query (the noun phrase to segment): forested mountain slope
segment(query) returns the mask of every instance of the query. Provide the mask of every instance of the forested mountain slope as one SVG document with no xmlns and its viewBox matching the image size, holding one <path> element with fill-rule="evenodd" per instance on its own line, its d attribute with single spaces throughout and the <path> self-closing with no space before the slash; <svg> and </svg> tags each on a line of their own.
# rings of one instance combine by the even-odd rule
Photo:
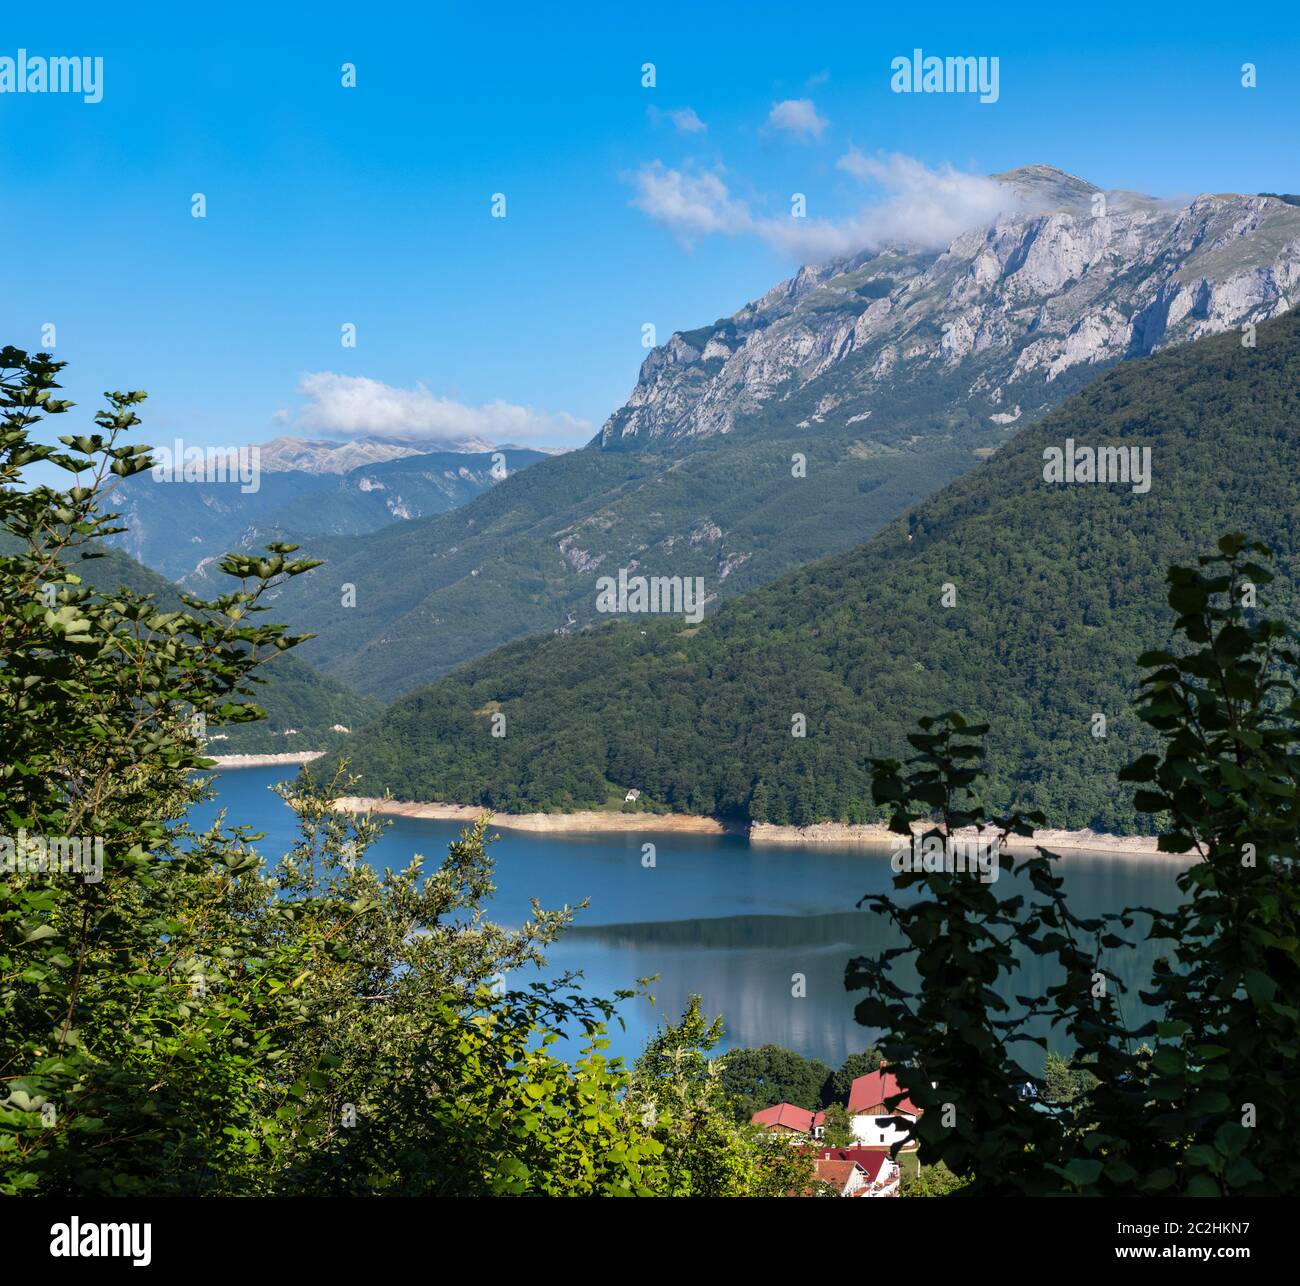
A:
<svg viewBox="0 0 1300 1286">
<path fill-rule="evenodd" d="M 252 700 L 268 712 L 266 720 L 211 728 L 208 749 L 214 755 L 242 753 L 286 753 L 321 750 L 347 743 L 348 734 L 334 732 L 335 725 L 354 731 L 378 713 L 378 705 L 330 676 L 322 674 L 291 651 L 272 656 L 254 674 L 264 682 L 253 685 Z M 109 549 L 102 557 L 78 561 L 73 569 L 89 584 L 105 592 L 121 588 L 152 596 L 163 611 L 186 610 L 173 583 L 118 550 Z M 221 591 L 235 583 L 225 577 Z"/>
<path fill-rule="evenodd" d="M 975 469 L 853 551 L 818 562 L 729 604 L 696 629 L 662 617 L 629 618 L 570 637 L 537 637 L 514 643 L 399 701 L 350 747 L 366 794 L 390 790 L 399 798 L 469 802 L 507 810 L 601 806 L 635 785 L 646 805 L 799 824 L 826 819 L 861 820 L 870 815 L 867 756 L 902 752 L 917 715 L 955 708 L 991 723 L 991 798 L 1043 808 L 1055 825 L 1131 831 L 1138 821 L 1114 774 L 1143 743 L 1130 707 L 1139 652 L 1167 642 L 1170 623 L 1163 582 L 1166 565 L 1212 551 L 1219 534 L 1238 528 L 1276 548 L 1280 574 L 1268 597 L 1291 612 L 1300 544 L 1300 319 L 1291 314 L 1260 326 L 1253 349 L 1232 333 L 1117 366 Z M 1151 485 L 1046 482 L 1045 450 L 1085 445 L 1151 449 Z M 491 736 L 493 713 L 505 714 L 505 737 Z M 796 715 L 805 716 L 806 737 L 791 735 Z M 1105 737 L 1094 736 L 1098 714 L 1106 716 Z"/>
<path fill-rule="evenodd" d="M 1300 209 L 1272 196 L 1211 194 L 1173 203 L 1099 188 L 1049 167 L 1031 166 L 999 176 L 1018 208 L 937 250 L 900 245 L 805 269 L 726 319 L 673 336 L 647 356 L 632 394 L 588 448 L 535 465 L 454 512 L 364 535 L 303 542 L 308 551 L 329 561 L 322 574 L 288 584 L 282 599 L 287 620 L 320 636 L 304 653 L 314 664 L 367 691 L 390 699 L 493 647 L 533 631 L 573 632 L 598 620 L 596 578 L 619 571 L 702 577 L 710 608 L 812 559 L 858 545 L 896 516 L 961 474 L 1116 362 L 1278 315 L 1300 300 Z M 341 607 L 347 585 L 355 588 L 355 606 Z"/>
</svg>

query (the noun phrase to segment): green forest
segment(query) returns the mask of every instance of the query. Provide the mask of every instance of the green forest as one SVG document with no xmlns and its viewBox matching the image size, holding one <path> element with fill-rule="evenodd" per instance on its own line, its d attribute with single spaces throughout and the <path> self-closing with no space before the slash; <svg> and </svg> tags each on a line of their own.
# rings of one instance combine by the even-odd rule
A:
<svg viewBox="0 0 1300 1286">
<path fill-rule="evenodd" d="M 813 1150 L 747 1122 L 751 1109 L 784 1099 L 827 1107 L 827 1138 L 849 1139 L 840 1103 L 853 1079 L 884 1058 L 921 1114 L 906 1129 L 922 1169 L 905 1180 L 907 1195 L 1269 1195 L 1297 1190 L 1296 991 L 1300 984 L 1296 883 L 1300 636 L 1269 609 L 1278 559 L 1236 533 L 1161 579 L 1173 623 L 1168 646 L 1134 658 L 1144 674 L 1131 711 L 1156 747 L 1120 769 L 1141 814 L 1164 819 L 1159 851 L 1194 855 L 1178 879 L 1182 904 L 1150 914 L 1149 940 L 1163 945 L 1144 993 L 1162 1017 L 1132 1029 L 1123 1021 L 1106 955 L 1135 930 L 1134 907 L 1086 919 L 1071 911 L 1048 851 L 1023 861 L 1033 896 L 939 871 L 896 872 L 891 893 L 861 900 L 899 929 L 899 946 L 844 962 L 845 1008 L 879 1039 L 835 1070 L 772 1046 L 720 1055 L 726 1021 L 692 996 L 679 1018 L 666 1018 L 630 1066 L 608 1055 L 608 1025 L 651 978 L 598 998 L 574 974 L 506 987 L 501 980 L 541 964 L 576 912 L 534 903 L 522 925 L 500 926 L 486 914 L 494 883 L 486 816 L 460 832 L 441 861 L 388 869 L 365 860 L 379 825 L 334 807 L 350 780 L 305 773 L 278 791 L 297 819 L 299 839 L 277 859 L 265 859 L 238 818 L 196 832 L 189 819 L 208 761 L 195 716 L 216 727 L 258 718 L 242 695 L 255 669 L 299 641 L 267 616 L 270 592 L 318 566 L 289 543 L 224 558 L 228 592 L 174 607 L 111 580 L 106 591 L 75 579 L 113 521 L 98 505 L 105 479 L 148 469 L 148 447 L 125 444 L 143 393 L 109 393 L 93 432 L 38 444 L 31 429 L 72 406 L 55 395 L 61 364 L 11 348 L 0 351 L 0 607 L 0 721 L 9 742 L 0 777 L 0 1196 L 462 1195 L 788 1196 L 818 1193 Z M 972 825 L 991 835 L 1004 870 L 1019 862 L 1001 841 L 1042 825 L 1041 813 L 996 815 L 983 804 L 986 726 L 952 712 L 919 718 L 906 760 L 870 757 L 865 795 L 900 834 L 931 814 L 947 836 Z M 1028 1079 L 1012 1050 L 1035 1017 L 1059 1023 L 1075 1054 Z M 1019 996 L 1016 1016 L 1000 991 L 1019 974 L 1012 939 L 1059 966 L 1060 981 Z M 85 478 L 64 489 L 17 485 L 36 462 Z M 50 865 L 44 839 L 76 842 L 77 864 Z M 103 853 L 93 873 L 81 859 L 88 843 Z"/>
<path fill-rule="evenodd" d="M 638 807 L 787 824 L 873 819 L 867 758 L 899 752 L 917 709 L 959 708 L 992 725 L 988 748 L 991 799 L 999 805 L 1041 808 L 1052 826 L 1138 833 L 1151 829 L 1115 772 L 1151 740 L 1129 708 L 1138 683 L 1133 657 L 1168 640 L 1173 616 L 1160 605 L 1163 570 L 1235 527 L 1257 531 L 1279 554 L 1278 610 L 1292 610 L 1300 509 L 1300 320 L 1291 314 L 1259 326 L 1255 347 L 1230 333 L 1115 367 L 974 469 L 852 551 L 813 563 L 726 605 L 696 628 L 665 617 L 628 618 L 568 636 L 535 636 L 509 645 L 396 702 L 348 746 L 365 794 L 478 804 L 502 811 L 600 809 L 637 787 Z M 1153 481 L 1144 495 L 1123 484 L 1054 484 L 1043 481 L 1044 451 L 1067 441 L 1151 449 Z"/>
<path fill-rule="evenodd" d="M 275 655 L 249 675 L 249 694 L 266 715 L 265 719 L 212 728 L 208 745 L 212 754 L 264 754 L 322 750 L 346 744 L 346 735 L 334 731 L 336 725 L 353 730 L 379 714 L 380 706 L 286 651 Z M 74 570 L 88 584 L 107 593 L 122 587 L 175 610 L 184 608 L 180 592 L 172 584 L 117 549 L 94 550 L 96 556 L 76 562 Z"/>
<path fill-rule="evenodd" d="M 324 750 L 345 745 L 346 735 L 334 731 L 336 724 L 352 731 L 378 716 L 381 706 L 311 666 L 288 650 L 272 656 L 248 676 L 249 694 L 266 715 L 264 719 L 213 727 L 208 745 L 213 755 L 284 753 Z M 66 570 L 90 587 L 106 594 L 121 590 L 144 596 L 174 612 L 185 609 L 181 591 L 163 576 L 103 541 L 69 559 Z M 7 533 L 0 533 L 0 554 L 14 552 L 19 546 Z"/>
</svg>

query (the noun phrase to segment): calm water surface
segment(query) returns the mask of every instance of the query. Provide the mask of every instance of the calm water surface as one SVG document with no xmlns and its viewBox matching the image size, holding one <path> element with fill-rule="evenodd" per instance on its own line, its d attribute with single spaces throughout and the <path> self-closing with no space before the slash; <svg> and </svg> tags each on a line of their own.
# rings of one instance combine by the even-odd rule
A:
<svg viewBox="0 0 1300 1286">
<path fill-rule="evenodd" d="M 664 1015 L 677 1016 L 692 992 L 701 993 L 707 1012 L 725 1014 L 728 1046 L 781 1045 L 837 1067 L 848 1054 L 866 1047 L 873 1034 L 853 1020 L 855 997 L 842 986 L 846 960 L 889 944 L 881 916 L 853 909 L 862 894 L 888 891 L 891 882 L 888 850 L 858 846 L 752 847 L 743 838 L 663 835 L 536 835 L 506 830 L 492 847 L 497 892 L 489 910 L 498 923 L 520 924 L 534 896 L 548 909 L 589 899 L 575 926 L 548 952 L 552 973 L 581 969 L 588 993 L 606 996 L 652 974 L 655 1005 L 642 997 L 623 1004 L 624 1032 L 614 1025 L 610 1053 L 633 1059 Z M 1172 906 L 1179 896 L 1175 880 L 1184 863 L 1177 859 L 1070 853 L 1061 863 L 1074 912 L 1084 916 L 1135 905 Z M 278 766 L 225 771 L 215 778 L 215 800 L 196 807 L 193 820 L 204 825 L 225 807 L 228 824 L 250 824 L 267 835 L 258 848 L 272 860 L 288 849 L 296 837 L 293 813 L 271 792 L 272 783 L 293 778 L 297 769 Z M 398 818 L 368 854 L 376 867 L 404 866 L 414 853 L 438 861 L 459 832 L 457 823 Z M 1110 963 L 1126 981 L 1146 982 L 1156 950 L 1140 941 L 1135 950 L 1115 956 Z M 1040 963 L 1031 959 L 1007 995 L 1051 982 Z M 641 844 L 648 840 L 656 845 L 656 867 L 641 866 Z M 1130 1021 L 1146 1015 L 1130 990 L 1123 1013 Z M 794 974 L 806 977 L 806 997 L 791 996 Z"/>
</svg>

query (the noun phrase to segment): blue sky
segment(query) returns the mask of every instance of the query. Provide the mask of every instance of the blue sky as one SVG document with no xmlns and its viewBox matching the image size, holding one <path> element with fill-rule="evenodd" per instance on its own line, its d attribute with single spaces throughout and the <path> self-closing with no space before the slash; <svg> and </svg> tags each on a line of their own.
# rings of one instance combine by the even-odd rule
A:
<svg viewBox="0 0 1300 1286">
<path fill-rule="evenodd" d="M 791 192 L 806 193 L 809 219 L 851 234 L 864 206 L 897 195 L 844 165 L 845 156 L 904 155 L 932 172 L 986 174 L 1034 161 L 1054 164 L 1103 185 L 1154 192 L 1300 190 L 1294 130 L 1300 117 L 1300 22 L 1280 6 L 1078 6 L 1066 17 L 1041 6 L 698 4 L 614 6 L 316 4 L 288 14 L 277 5 L 133 6 L 130 15 L 79 3 L 7 13 L 0 55 L 90 55 L 104 58 L 104 101 L 89 105 L 70 95 L 0 94 L 1 229 L 9 254 L 0 305 L 0 341 L 38 349 L 42 324 L 55 322 L 69 391 L 88 416 L 104 387 L 147 388 L 143 440 L 233 445 L 323 425 L 338 433 L 377 395 L 396 416 L 434 404 L 439 423 L 518 427 L 496 437 L 571 444 L 585 440 L 628 395 L 643 357 L 642 325 L 653 322 L 659 339 L 730 313 L 794 271 L 799 253 L 763 232 L 788 219 Z M 1000 99 L 891 93 L 890 60 L 919 46 L 927 53 L 999 57 Z M 774 105 L 801 103 L 778 118 L 811 125 L 802 131 L 771 123 Z M 1258 64 L 1258 88 L 1241 88 L 1241 63 Z M 342 323 L 358 326 L 355 350 L 340 346 Z M 340 86 L 342 63 L 357 65 L 357 88 Z M 192 193 L 207 197 L 207 218 L 191 218 Z M 490 217 L 495 192 L 506 194 L 507 218 Z M 656 65 L 656 87 L 641 87 L 644 62 Z M 700 231 L 699 205 L 718 230 Z M 313 374 L 315 398 L 298 391 Z"/>
</svg>

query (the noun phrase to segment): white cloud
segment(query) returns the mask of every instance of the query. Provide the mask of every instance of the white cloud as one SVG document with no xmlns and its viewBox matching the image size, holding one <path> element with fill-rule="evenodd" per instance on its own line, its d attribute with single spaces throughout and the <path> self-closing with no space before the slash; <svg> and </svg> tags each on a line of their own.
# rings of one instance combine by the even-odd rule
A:
<svg viewBox="0 0 1300 1286">
<path fill-rule="evenodd" d="M 655 106 L 651 106 L 646 110 L 652 122 L 658 123 L 666 119 L 674 126 L 679 133 L 690 134 L 706 132 L 708 127 L 692 107 L 686 106 L 664 111 Z"/>
<path fill-rule="evenodd" d="M 530 441 L 573 443 L 591 436 L 591 424 L 565 413 L 548 413 L 498 400 L 476 407 L 433 394 L 423 384 L 411 389 L 395 387 L 373 379 L 327 372 L 305 373 L 298 383 L 298 392 L 308 400 L 295 420 L 301 430 L 342 437 L 370 434 L 413 441 L 470 442 L 496 444 Z"/>
<path fill-rule="evenodd" d="M 802 141 L 820 138 L 829 123 L 827 119 L 819 115 L 812 100 L 806 98 L 787 100 L 774 104 L 769 114 L 768 123 L 771 127 L 789 132 Z"/>
<path fill-rule="evenodd" d="M 838 167 L 862 181 L 877 184 L 884 192 L 884 199 L 866 210 L 859 217 L 872 241 L 907 240 L 927 247 L 943 247 L 967 230 L 992 223 L 1002 214 L 1026 207 L 1026 198 L 991 177 L 960 172 L 947 164 L 931 168 L 915 158 L 896 153 L 870 156 L 852 148 L 836 162 Z"/>
<path fill-rule="evenodd" d="M 692 238 L 717 232 L 733 234 L 745 231 L 752 224 L 746 206 L 731 197 L 725 184 L 716 173 L 708 171 L 690 173 L 668 168 L 657 160 L 641 167 L 630 179 L 636 190 L 632 203 L 656 222 L 669 229 L 689 244 Z"/>
<path fill-rule="evenodd" d="M 878 243 L 868 218 L 856 216 L 843 220 L 775 218 L 758 221 L 754 227 L 754 232 L 770 245 L 802 263 L 816 263 L 831 259 L 849 257 L 865 249 L 874 248 Z"/>
<path fill-rule="evenodd" d="M 943 249 L 964 231 L 991 223 L 1004 213 L 1026 207 L 1025 199 L 1008 186 L 985 176 L 965 174 L 947 165 L 931 168 L 916 159 L 897 154 L 869 156 L 852 148 L 836 162 L 839 169 L 878 189 L 874 200 L 853 213 L 834 219 L 753 216 L 745 203 L 733 198 L 718 172 L 689 173 L 666 168 L 658 161 L 644 167 L 632 178 L 638 192 L 632 203 L 687 242 L 709 234 L 752 235 L 804 263 L 848 256 L 895 241 L 927 249 Z"/>
<path fill-rule="evenodd" d="M 668 114 L 672 122 L 679 132 L 686 133 L 697 133 L 707 131 L 707 126 L 691 106 L 687 106 L 682 108 L 671 110 Z"/>
</svg>

